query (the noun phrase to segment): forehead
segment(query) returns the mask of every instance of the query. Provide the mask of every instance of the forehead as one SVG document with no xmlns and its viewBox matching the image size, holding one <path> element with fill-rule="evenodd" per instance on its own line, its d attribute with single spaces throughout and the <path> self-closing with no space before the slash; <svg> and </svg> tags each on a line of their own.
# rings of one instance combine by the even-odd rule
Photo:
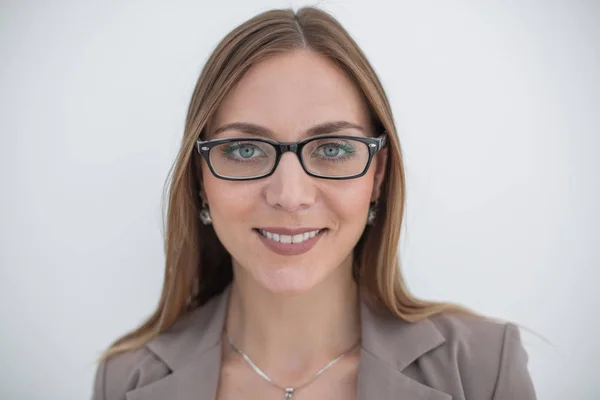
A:
<svg viewBox="0 0 600 400">
<path fill-rule="evenodd" d="M 300 50 L 275 56 L 253 65 L 226 97 L 218 109 L 213 119 L 211 131 L 225 124 L 237 122 L 252 123 L 264 126 L 275 132 L 279 138 L 290 140 L 299 138 L 304 131 L 317 124 L 333 121 L 348 121 L 362 126 L 368 130 L 368 109 L 361 93 L 351 79 L 334 63 L 325 57 L 310 51 Z"/>
</svg>

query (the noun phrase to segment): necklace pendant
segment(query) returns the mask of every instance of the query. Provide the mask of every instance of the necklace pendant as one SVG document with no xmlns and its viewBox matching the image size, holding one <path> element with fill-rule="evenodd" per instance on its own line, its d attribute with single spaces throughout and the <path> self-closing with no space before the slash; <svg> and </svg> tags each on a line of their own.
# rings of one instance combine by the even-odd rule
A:
<svg viewBox="0 0 600 400">
<path fill-rule="evenodd" d="M 286 388 L 285 391 L 285 400 L 292 400 L 293 398 L 294 388 Z"/>
</svg>

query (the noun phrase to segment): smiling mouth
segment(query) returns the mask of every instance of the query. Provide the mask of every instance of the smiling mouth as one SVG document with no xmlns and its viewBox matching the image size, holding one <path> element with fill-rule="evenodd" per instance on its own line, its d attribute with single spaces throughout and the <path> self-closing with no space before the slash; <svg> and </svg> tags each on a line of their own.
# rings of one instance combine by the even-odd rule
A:
<svg viewBox="0 0 600 400">
<path fill-rule="evenodd" d="M 276 243 L 289 244 L 300 244 L 318 236 L 328 229 L 324 228 L 293 235 L 287 235 L 274 233 L 261 229 L 254 228 L 255 231 L 265 238 L 271 241 Z"/>
</svg>

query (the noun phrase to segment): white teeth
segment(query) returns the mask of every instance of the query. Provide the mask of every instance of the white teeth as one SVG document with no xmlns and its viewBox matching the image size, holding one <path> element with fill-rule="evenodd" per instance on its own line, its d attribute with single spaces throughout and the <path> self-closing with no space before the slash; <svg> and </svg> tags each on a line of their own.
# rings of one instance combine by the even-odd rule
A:
<svg viewBox="0 0 600 400">
<path fill-rule="evenodd" d="M 264 236 L 273 241 L 282 243 L 286 244 L 290 244 L 295 243 L 293 244 L 301 243 L 308 239 L 313 238 L 321 231 L 317 230 L 309 232 L 304 232 L 304 233 L 291 236 L 292 235 L 281 235 L 274 233 L 269 232 L 262 229 L 258 231 Z"/>
<path fill-rule="evenodd" d="M 292 242 L 292 237 L 288 235 L 280 235 L 280 243 L 291 244 Z"/>
</svg>

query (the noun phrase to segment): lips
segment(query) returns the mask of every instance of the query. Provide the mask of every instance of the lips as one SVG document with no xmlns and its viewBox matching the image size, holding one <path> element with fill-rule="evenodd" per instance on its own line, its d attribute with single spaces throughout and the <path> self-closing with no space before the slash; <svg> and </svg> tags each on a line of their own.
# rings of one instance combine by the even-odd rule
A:
<svg viewBox="0 0 600 400">
<path fill-rule="evenodd" d="M 285 243 L 292 243 L 296 244 L 300 243 L 316 236 L 321 230 L 313 230 L 308 232 L 300 233 L 293 235 L 288 235 L 275 233 L 265 230 L 259 229 L 259 232 L 265 237 L 276 242 Z"/>
<path fill-rule="evenodd" d="M 254 229 L 254 231 L 259 237 L 262 243 L 270 250 L 281 255 L 298 255 L 309 251 L 320 239 L 326 235 L 328 229 L 322 229 L 306 228 L 298 229 L 276 228 L 269 228 L 263 229 Z M 276 233 L 281 231 L 281 234 Z"/>
<path fill-rule="evenodd" d="M 308 232 L 315 231 L 321 229 L 325 229 L 321 227 L 312 227 L 298 228 L 290 229 L 292 228 L 276 227 L 260 227 L 256 229 L 265 231 L 282 235 L 289 235 L 291 236 Z"/>
</svg>

